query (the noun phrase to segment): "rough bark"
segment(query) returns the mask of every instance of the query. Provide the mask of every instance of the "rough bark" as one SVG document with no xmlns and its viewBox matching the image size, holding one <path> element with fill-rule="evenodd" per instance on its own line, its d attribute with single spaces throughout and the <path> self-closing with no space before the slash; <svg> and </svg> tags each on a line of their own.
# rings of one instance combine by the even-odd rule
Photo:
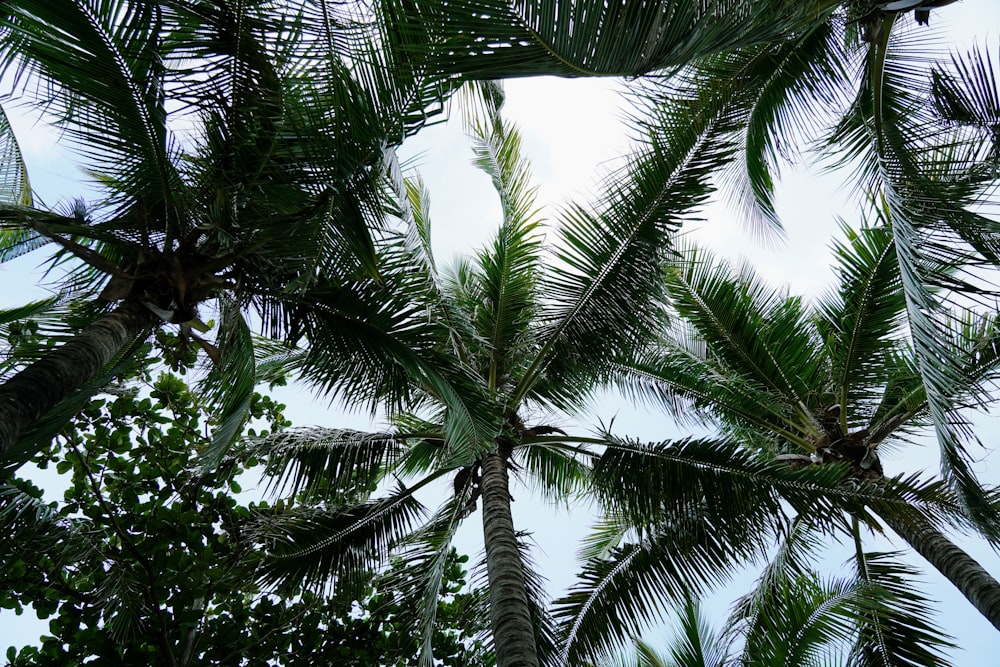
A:
<svg viewBox="0 0 1000 667">
<path fill-rule="evenodd" d="M 950 581 L 993 626 L 1000 630 L 1000 583 L 985 570 L 979 563 L 932 526 L 924 522 L 914 523 L 906 522 L 894 517 L 882 515 L 881 517 L 891 529 L 895 532 L 929 563 Z"/>
<path fill-rule="evenodd" d="M 71 340 L 22 370 L 0 385 L 0 459 L 34 423 L 57 404 L 96 376 L 124 346 L 147 330 L 158 320 L 141 304 L 127 301 L 114 311 L 94 322 Z"/>
<path fill-rule="evenodd" d="M 500 455 L 486 455 L 482 462 L 481 488 L 483 507 L 484 536 L 495 652 L 498 667 L 538 667 L 538 660 L 533 627 L 527 599 L 524 575 L 511 515 L 507 463 Z"/>
</svg>

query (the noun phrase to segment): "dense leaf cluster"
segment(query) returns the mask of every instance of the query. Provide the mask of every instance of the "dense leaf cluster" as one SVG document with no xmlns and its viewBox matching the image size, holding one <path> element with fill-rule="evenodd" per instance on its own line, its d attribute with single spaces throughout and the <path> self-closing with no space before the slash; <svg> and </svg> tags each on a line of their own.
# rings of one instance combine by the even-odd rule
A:
<svg viewBox="0 0 1000 667">
<path fill-rule="evenodd" d="M 68 484 L 61 502 L 44 502 L 41 488 L 21 478 L 2 488 L 0 518 L 7 536 L 0 545 L 0 602 L 5 614 L 31 612 L 51 620 L 39 646 L 9 647 L 6 658 L 13 667 L 81 664 L 94 660 L 107 665 L 404 665 L 411 664 L 419 645 L 407 630 L 412 613 L 392 590 L 366 585 L 358 598 L 324 597 L 301 587 L 280 598 L 256 584 L 265 552 L 251 529 L 262 517 L 280 511 L 263 503 L 245 503 L 239 494 L 257 460 L 237 452 L 211 473 L 199 468 L 196 457 L 207 447 L 213 420 L 204 410 L 201 399 L 176 375 L 161 373 L 142 387 L 127 386 L 117 394 L 95 399 L 34 462 L 43 470 L 54 468 L 60 477 L 47 485 Z M 466 592 L 464 558 L 451 553 L 444 571 L 434 643 L 443 665 L 491 665 L 479 636 L 483 621 L 468 614 L 478 594 Z M 258 436 L 286 425 L 281 405 L 257 393 L 250 410 L 256 425 L 247 435 Z"/>
</svg>

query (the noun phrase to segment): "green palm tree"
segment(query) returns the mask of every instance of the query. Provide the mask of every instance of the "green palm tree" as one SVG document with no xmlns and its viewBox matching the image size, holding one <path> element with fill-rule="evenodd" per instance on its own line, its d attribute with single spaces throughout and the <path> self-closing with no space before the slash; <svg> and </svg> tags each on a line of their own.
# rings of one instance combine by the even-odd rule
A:
<svg viewBox="0 0 1000 667">
<path fill-rule="evenodd" d="M 975 438 L 949 398 L 963 382 L 962 350 L 949 345 L 952 306 L 968 296 L 975 298 L 993 289 L 982 277 L 982 266 L 1000 266 L 994 218 L 987 213 L 996 180 L 998 109 L 996 75 L 988 58 L 979 51 L 953 56 L 950 63 L 938 57 L 933 28 L 926 26 L 929 11 L 947 13 L 950 2 L 902 0 L 893 3 L 862 0 L 830 5 L 786 39 L 740 47 L 696 61 L 674 77 L 644 81 L 639 97 L 652 107 L 679 103 L 691 113 L 724 116 L 736 130 L 723 137 L 712 126 L 706 141 L 728 140 L 735 143 L 735 159 L 721 178 L 742 213 L 760 229 L 781 229 L 772 201 L 776 172 L 788 156 L 799 156 L 813 148 L 840 168 L 850 171 L 861 192 L 880 191 L 892 213 L 895 252 L 900 266 L 914 348 L 940 447 L 943 476 L 960 490 L 971 516 L 998 538 L 986 494 L 972 470 L 968 444 Z M 944 275 L 933 267 L 943 264 L 963 267 Z"/>
<path fill-rule="evenodd" d="M 805 667 L 859 664 L 849 652 L 857 630 L 856 619 L 874 611 L 881 614 L 896 601 L 891 590 L 876 586 L 847 581 L 822 581 L 811 574 L 800 574 L 793 578 L 781 577 L 770 581 L 766 592 L 747 598 L 727 620 L 721 631 L 713 629 L 695 600 L 687 600 L 677 612 L 674 635 L 662 653 L 643 640 L 636 640 L 634 655 L 628 655 L 613 663 L 601 662 L 592 665 L 622 667 L 722 667 L 735 664 L 753 666 L 776 665 L 795 665 Z M 918 658 L 917 664 L 929 664 L 920 661 L 928 657 L 937 662 L 941 656 L 916 653 L 906 658 Z M 919 619 L 928 624 L 930 619 Z"/>
<path fill-rule="evenodd" d="M 104 380 L 104 370 L 164 323 L 173 323 L 212 358 L 226 390 L 217 396 L 223 418 L 215 441 L 219 449 L 233 436 L 246 413 L 254 383 L 252 346 L 244 309 L 251 306 L 270 333 L 288 332 L 284 296 L 308 285 L 316 274 L 349 276 L 376 270 L 371 229 L 382 223 L 378 202 L 381 165 L 389 147 L 424 122 L 448 90 L 384 52 L 374 28 L 326 1 L 291 3 L 164 0 L 160 2 L 56 0 L 18 0 L 5 3 L 0 18 L 1 61 L 19 102 L 39 108 L 42 120 L 58 127 L 97 192 L 93 202 L 51 209 L 25 199 L 0 206 L 0 259 L 8 259 L 43 246 L 53 247 L 52 265 L 70 268 L 60 281 L 63 291 L 92 298 L 80 329 L 5 380 L 0 389 L 0 457 L 8 468 L 26 460 L 46 439 L 39 431 L 42 416 L 69 418 Z M 214 345 L 200 338 L 199 304 L 217 303 L 218 339 Z M 11 145 L 9 126 L 3 125 L 5 145 Z"/>
<path fill-rule="evenodd" d="M 297 369 L 327 392 L 386 412 L 393 420 L 394 430 L 377 434 L 313 429 L 283 433 L 260 444 L 284 482 L 277 491 L 306 500 L 262 528 L 273 542 L 272 578 L 278 582 L 308 582 L 347 590 L 391 553 L 400 554 L 409 566 L 393 584 L 409 591 L 415 608 L 422 611 L 418 632 L 428 641 L 434 620 L 429 601 L 435 598 L 448 545 L 460 524 L 481 504 L 494 643 L 498 665 L 537 665 L 557 658 L 538 588 L 510 515 L 515 480 L 529 483 L 551 500 L 565 504 L 580 490 L 588 468 L 587 439 L 566 435 L 551 421 L 553 413 L 578 409 L 600 379 L 599 364 L 609 349 L 630 349 L 657 327 L 657 317 L 644 305 L 662 297 L 658 276 L 668 255 L 670 236 L 688 210 L 702 201 L 711 188 L 704 177 L 726 156 L 724 147 L 695 151 L 690 131 L 656 138 L 612 183 L 599 215 L 577 206 L 562 214 L 560 227 L 544 238 L 517 132 L 498 118 L 495 97 L 487 113 L 471 124 L 477 166 L 490 176 L 500 196 L 504 218 L 493 243 L 447 272 L 438 270 L 431 252 L 427 199 L 418 182 L 397 183 L 400 230 L 385 241 L 379 281 L 318 289 L 310 298 L 336 307 L 317 310 L 309 331 L 310 349 L 294 359 Z M 449 500 L 424 521 L 415 495 L 434 481 L 450 479 Z M 666 188 L 648 189 L 646 182 L 663 183 L 663 170 L 672 175 Z M 382 305 L 376 317 L 369 317 L 368 300 Z M 432 665 L 432 648 L 427 643 L 422 664 Z M 393 485 L 386 496 L 372 493 Z"/>
<path fill-rule="evenodd" d="M 947 400 L 954 383 L 961 383 L 960 357 L 943 343 L 953 299 L 991 289 L 977 277 L 976 266 L 1000 264 L 993 219 L 967 204 L 972 190 L 978 196 L 993 183 L 997 156 L 998 99 L 991 62 L 979 52 L 954 58 L 952 64 L 935 61 L 930 16 L 949 12 L 950 0 L 850 0 L 789 3 L 778 0 L 751 2 L 587 3 L 550 0 L 455 3 L 388 0 L 381 6 L 393 47 L 442 74 L 468 79 L 542 75 L 647 77 L 629 88 L 650 108 L 650 122 L 675 121 L 678 114 L 664 114 L 662 108 L 673 105 L 705 131 L 704 142 L 733 141 L 735 161 L 722 179 L 743 211 L 763 229 L 780 229 L 771 198 L 780 159 L 815 139 L 815 130 L 830 125 L 819 143 L 855 174 L 864 191 L 882 190 L 893 210 L 916 353 L 925 382 L 942 456 L 942 473 L 961 491 L 971 517 L 985 530 L 994 530 L 986 494 L 973 472 L 968 445 L 973 435 Z M 933 291 L 944 277 L 928 272 L 922 257 L 963 257 L 969 271 L 947 277 L 953 290 Z"/>
<path fill-rule="evenodd" d="M 687 590 L 696 596 L 723 579 L 732 563 L 771 561 L 773 571 L 807 572 L 826 535 L 842 536 L 856 543 L 856 581 L 890 590 L 898 603 L 863 615 L 854 655 L 896 658 L 916 650 L 928 653 L 914 664 L 944 664 L 928 657 L 943 639 L 919 617 L 925 613 L 905 570 L 861 549 L 862 527 L 881 533 L 884 524 L 951 581 L 990 622 L 1000 630 L 1000 585 L 985 569 L 948 539 L 944 530 L 970 528 L 961 500 L 943 482 L 902 475 L 884 477 L 880 455 L 905 443 L 931 423 L 931 409 L 914 350 L 907 342 L 906 297 L 887 206 L 882 224 L 847 233 L 848 241 L 835 247 L 840 284 L 813 306 L 768 286 L 746 266 L 735 269 L 702 250 L 688 252 L 667 274 L 670 308 L 679 315 L 673 328 L 641 356 L 617 359 L 614 378 L 637 399 L 655 402 L 680 420 L 716 427 L 717 438 L 650 445 L 612 438 L 593 474 L 609 516 L 591 552 L 614 556 L 589 560 L 581 583 L 556 609 L 571 632 L 567 639 L 570 656 L 596 651 L 620 636 L 662 596 L 680 601 Z M 963 383 L 950 398 L 956 405 L 985 407 L 993 402 L 988 390 L 1000 367 L 997 316 L 967 311 L 954 317 L 963 324 L 949 331 L 949 344 L 963 352 Z M 998 517 L 996 490 L 986 497 Z M 622 547 L 614 544 L 630 534 L 633 539 Z"/>
</svg>

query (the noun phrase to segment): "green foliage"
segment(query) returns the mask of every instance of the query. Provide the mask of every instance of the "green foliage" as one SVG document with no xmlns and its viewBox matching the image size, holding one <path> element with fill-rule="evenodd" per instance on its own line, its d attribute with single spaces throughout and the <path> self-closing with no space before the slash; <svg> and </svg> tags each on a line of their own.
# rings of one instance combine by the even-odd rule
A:
<svg viewBox="0 0 1000 667">
<path fill-rule="evenodd" d="M 652 123 L 664 108 L 679 107 L 696 118 L 708 114 L 728 124 L 720 138 L 710 124 L 698 130 L 707 142 L 731 141 L 735 157 L 718 178 L 757 231 L 780 231 L 772 192 L 779 168 L 807 153 L 848 169 L 853 187 L 868 199 L 890 226 L 893 279 L 903 287 L 896 292 L 912 337 L 914 366 L 940 446 L 942 476 L 961 493 L 969 514 L 993 540 L 1000 539 L 985 490 L 974 471 L 976 436 L 954 396 L 964 390 L 964 354 L 949 333 L 962 322 L 955 312 L 970 300 L 996 301 L 995 283 L 982 268 L 1000 266 L 994 210 L 996 203 L 998 99 L 996 68 L 986 48 L 943 58 L 934 25 L 912 25 L 909 8 L 918 24 L 927 22 L 928 11 L 948 15 L 950 2 L 905 3 L 855 2 L 830 3 L 786 39 L 762 41 L 687 63 L 677 75 L 643 82 L 638 98 L 649 107 Z M 848 349 L 841 372 L 866 371 Z M 859 292 L 854 307 L 873 308 L 882 301 Z M 857 343 L 870 346 L 877 343 L 878 331 Z M 874 276 L 884 287 L 887 276 Z M 856 323 L 844 321 L 845 332 Z"/>
<path fill-rule="evenodd" d="M 637 76 L 682 65 L 699 56 L 785 36 L 838 1 L 805 2 L 785 0 L 704 0 L 697 2 L 648 2 L 597 3 L 560 0 L 534 0 L 530 1 L 480 0 L 474 3 L 453 3 L 442 0 L 382 0 L 383 8 L 393 46 L 433 71 L 479 79 L 490 79 L 542 75 L 567 76 Z"/>
<path fill-rule="evenodd" d="M 300 587 L 279 598 L 257 584 L 264 552 L 251 527 L 282 509 L 243 501 L 239 496 L 246 471 L 259 463 L 249 448 L 235 452 L 212 471 L 200 466 L 198 457 L 208 449 L 217 418 L 207 412 L 201 398 L 176 375 L 165 372 L 92 401 L 35 462 L 41 468 L 53 467 L 68 486 L 61 501 L 46 503 L 38 486 L 20 478 L 0 489 L 0 523 L 6 538 L 0 545 L 0 605 L 6 614 L 31 611 L 50 622 L 40 646 L 10 647 L 6 653 L 10 667 L 83 664 L 160 665 L 289 665 L 402 666 L 414 663 L 420 642 L 407 632 L 414 611 L 394 589 L 366 582 L 355 597 L 326 598 Z M 465 558 L 451 551 L 445 560 L 433 641 L 441 665 L 487 667 L 493 661 L 479 638 L 484 620 L 469 613 L 480 603 L 481 592 L 466 592 Z M 252 437 L 262 437 L 287 424 L 280 404 L 255 392 L 249 402 Z"/>
<path fill-rule="evenodd" d="M 922 479 L 917 475 L 884 476 L 880 457 L 888 445 L 899 445 L 928 421 L 929 401 L 904 321 L 907 305 L 892 226 L 867 226 L 835 246 L 837 286 L 814 305 L 767 285 L 747 267 L 734 267 L 702 250 L 689 250 L 666 275 L 671 307 L 677 318 L 641 356 L 619 362 L 619 384 L 638 398 L 717 427 L 717 438 L 648 444 L 607 437 L 608 446 L 593 468 L 593 478 L 608 516 L 588 544 L 586 567 L 579 583 L 553 609 L 569 632 L 564 650 L 571 659 L 595 657 L 662 611 L 662 601 L 698 597 L 724 579 L 735 564 L 769 562 L 756 590 L 739 605 L 737 615 L 756 629 L 745 641 L 759 653 L 746 664 L 821 664 L 822 642 L 835 637 L 859 659 L 846 664 L 939 665 L 950 642 L 910 569 L 861 548 L 862 528 L 881 533 L 886 525 L 944 574 L 996 626 L 997 618 L 978 596 L 1000 591 L 1000 584 L 950 542 L 943 531 L 965 531 L 972 525 L 961 496 L 943 479 Z M 953 383 L 951 398 L 957 405 L 986 405 L 998 371 L 995 314 L 955 309 L 956 326 L 946 332 L 963 377 Z M 809 621 L 811 611 L 797 612 L 789 602 L 821 599 L 804 588 L 790 596 L 786 583 L 811 573 L 820 551 L 832 538 L 856 541 L 855 574 L 833 596 L 848 602 L 849 620 Z M 941 557 L 925 544 L 953 548 Z M 784 634 L 797 624 L 801 635 Z M 980 500 L 993 503 L 994 490 Z M 996 526 L 995 503 L 989 517 Z M 946 562 L 963 563 L 950 570 Z"/>
<path fill-rule="evenodd" d="M 373 232 L 382 226 L 381 183 L 384 162 L 392 158 L 392 148 L 439 112 L 453 85 L 397 59 L 362 3 L 248 1 L 236 3 L 115 0 L 9 0 L 0 14 L 0 67 L 12 101 L 39 111 L 39 121 L 55 128 L 96 196 L 54 209 L 32 198 L 16 136 L 0 111 L 0 263 L 47 245 L 62 291 L 92 303 L 84 318 L 56 327 L 61 339 L 107 314 L 109 302 L 130 305 L 135 325 L 128 338 L 143 340 L 165 321 L 181 325 L 182 335 L 194 341 L 217 365 L 207 384 L 223 416 L 214 432 L 216 460 L 222 457 L 246 418 L 256 377 L 247 313 L 273 336 L 292 340 L 302 333 L 292 295 L 321 276 L 336 281 L 377 274 Z M 42 382 L 39 369 L 23 369 L 0 385 L 0 395 L 18 395 L 17 381 L 37 389 L 29 410 L 3 399 L 20 421 L 5 416 L 0 455 L 14 468 L 49 439 L 24 432 L 43 419 L 61 426 L 103 382 L 78 362 L 65 382 Z M 190 331 L 206 331 L 197 309 L 208 301 L 221 314 L 212 344 Z M 101 366 L 140 353 L 120 342 L 99 357 Z M 52 361 L 53 350 L 38 346 L 33 352 Z"/>
</svg>

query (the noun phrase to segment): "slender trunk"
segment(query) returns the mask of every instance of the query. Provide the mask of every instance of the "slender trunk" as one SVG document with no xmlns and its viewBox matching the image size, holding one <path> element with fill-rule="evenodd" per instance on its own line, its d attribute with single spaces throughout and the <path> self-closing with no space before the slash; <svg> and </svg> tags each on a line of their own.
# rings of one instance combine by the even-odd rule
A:
<svg viewBox="0 0 1000 667">
<path fill-rule="evenodd" d="M 538 660 L 533 627 L 527 599 L 525 580 L 511 515 L 507 462 L 499 455 L 489 454 L 482 460 L 481 488 L 483 508 L 484 537 L 490 595 L 491 616 L 497 667 L 538 667 Z"/>
<path fill-rule="evenodd" d="M 93 323 L 72 339 L 13 376 L 0 386 L 0 459 L 34 423 L 57 404 L 96 376 L 124 346 L 147 330 L 157 321 L 145 307 L 136 302 L 126 302 L 112 312 Z"/>
<path fill-rule="evenodd" d="M 1000 583 L 989 574 L 979 563 L 932 526 L 924 522 L 916 523 L 904 521 L 888 515 L 880 515 L 887 525 L 956 587 L 982 615 L 1000 631 Z"/>
</svg>

